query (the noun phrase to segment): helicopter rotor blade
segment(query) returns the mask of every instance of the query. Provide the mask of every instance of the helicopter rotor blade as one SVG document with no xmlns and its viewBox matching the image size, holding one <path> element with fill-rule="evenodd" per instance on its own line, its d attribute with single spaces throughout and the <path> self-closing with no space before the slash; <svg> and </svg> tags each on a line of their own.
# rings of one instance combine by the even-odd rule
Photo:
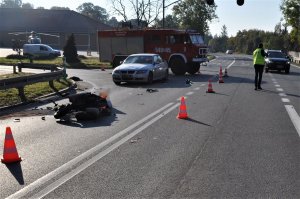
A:
<svg viewBox="0 0 300 199">
<path fill-rule="evenodd" d="M 44 35 L 56 37 L 61 37 L 58 35 L 56 35 L 44 33 L 38 33 L 36 34 L 43 35 Z"/>
</svg>

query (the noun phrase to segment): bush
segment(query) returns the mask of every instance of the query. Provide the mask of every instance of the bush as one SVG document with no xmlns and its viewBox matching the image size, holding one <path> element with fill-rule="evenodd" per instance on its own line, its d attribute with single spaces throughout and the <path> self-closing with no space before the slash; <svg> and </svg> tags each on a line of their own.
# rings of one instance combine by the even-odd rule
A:
<svg viewBox="0 0 300 199">
<path fill-rule="evenodd" d="M 74 34 L 72 34 L 68 39 L 66 44 L 63 49 L 63 54 L 66 58 L 66 62 L 71 64 L 72 63 L 78 63 L 81 61 L 78 58 L 77 49 L 76 47 Z"/>
<path fill-rule="evenodd" d="M 11 55 L 7 55 L 6 58 L 9 59 L 21 59 L 19 60 L 24 59 L 28 58 L 22 55 L 14 54 L 9 54 Z"/>
</svg>

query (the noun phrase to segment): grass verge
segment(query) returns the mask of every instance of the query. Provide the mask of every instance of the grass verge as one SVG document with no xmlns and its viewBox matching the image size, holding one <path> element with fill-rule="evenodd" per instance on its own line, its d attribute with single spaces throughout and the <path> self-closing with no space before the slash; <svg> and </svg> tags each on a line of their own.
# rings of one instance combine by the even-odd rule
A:
<svg viewBox="0 0 300 199">
<path fill-rule="evenodd" d="M 68 64 L 70 65 L 66 67 L 69 68 L 80 68 L 95 69 L 99 68 L 99 69 L 103 67 L 107 69 L 112 67 L 109 62 L 100 62 L 98 57 L 91 57 L 79 56 L 79 58 L 81 61 L 81 63 L 73 64 Z M 15 65 L 19 62 L 28 63 L 30 63 L 29 59 L 9 59 L 5 57 L 0 57 L 0 65 Z M 58 57 L 53 59 L 39 60 L 34 60 L 33 63 L 42 64 L 50 64 L 61 65 L 63 64 L 63 60 L 62 57 Z"/>
<path fill-rule="evenodd" d="M 49 94 L 54 92 L 49 85 L 49 82 L 40 82 L 30 85 L 28 85 L 24 87 L 24 91 L 26 98 L 30 101 L 34 100 L 36 98 L 44 95 Z M 16 104 L 21 103 L 21 100 L 18 94 L 18 90 L 16 88 L 12 88 L 10 89 L 4 90 L 0 90 L 0 107 L 15 105 Z M 71 81 L 61 78 L 63 79 L 55 80 L 54 83 L 54 87 L 58 90 L 64 89 L 69 87 L 71 85 Z M 19 76 L 30 75 L 28 74 L 19 74 L 15 75 L 11 75 L 14 77 Z"/>
</svg>

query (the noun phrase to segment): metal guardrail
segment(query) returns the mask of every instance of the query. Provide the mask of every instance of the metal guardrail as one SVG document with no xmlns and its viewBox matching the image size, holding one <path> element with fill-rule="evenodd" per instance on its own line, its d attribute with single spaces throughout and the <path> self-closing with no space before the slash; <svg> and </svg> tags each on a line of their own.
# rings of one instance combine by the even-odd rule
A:
<svg viewBox="0 0 300 199">
<path fill-rule="evenodd" d="M 27 85 L 39 82 L 51 81 L 57 79 L 58 79 L 64 75 L 64 71 L 60 70 L 61 71 L 56 71 L 48 73 L 38 74 L 31 75 L 29 76 L 20 77 L 5 79 L 0 80 L 0 90 L 3 90 L 13 88 L 23 87 L 26 85 Z"/>
<path fill-rule="evenodd" d="M 17 88 L 19 92 L 19 95 L 22 101 L 27 101 L 26 97 L 24 93 L 24 87 L 27 85 L 33 84 L 39 82 L 44 82 L 49 81 L 49 86 L 54 90 L 56 90 L 54 86 L 53 81 L 62 77 L 65 77 L 66 75 L 65 69 L 61 68 L 56 65 L 42 64 L 36 64 L 18 63 L 18 65 L 17 66 L 13 66 L 14 73 L 16 73 L 16 67 L 18 67 L 18 71 L 22 73 L 22 68 L 40 69 L 45 70 L 50 70 L 51 72 L 20 77 L 13 78 L 3 79 L 0 80 L 0 90 L 3 90 L 13 88 Z"/>
</svg>

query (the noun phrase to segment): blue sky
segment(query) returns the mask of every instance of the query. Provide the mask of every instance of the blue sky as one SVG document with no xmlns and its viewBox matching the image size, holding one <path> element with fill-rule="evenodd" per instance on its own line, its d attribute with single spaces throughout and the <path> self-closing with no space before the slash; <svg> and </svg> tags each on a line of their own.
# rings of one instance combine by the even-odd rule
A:
<svg viewBox="0 0 300 199">
<path fill-rule="evenodd" d="M 256 29 L 268 31 L 273 31 L 275 26 L 280 20 L 282 16 L 279 6 L 280 6 L 282 0 L 245 0 L 244 6 L 239 6 L 236 4 L 236 0 L 215 0 L 216 5 L 218 6 L 216 12 L 219 18 L 218 20 L 214 20 L 210 25 L 210 31 L 213 35 L 220 34 L 222 25 L 226 25 L 228 33 L 228 36 L 235 36 L 238 30 L 249 29 Z M 90 2 L 94 4 L 104 8 L 110 13 L 110 0 L 78 0 L 74 1 L 70 0 L 31 0 L 29 1 L 23 0 L 23 3 L 29 2 L 34 5 L 35 8 L 41 6 L 48 10 L 51 6 L 68 7 L 72 10 L 76 10 L 77 7 L 83 3 Z M 166 4 L 169 3 L 174 2 L 177 0 L 166 0 Z M 172 13 L 168 9 L 167 14 Z"/>
</svg>

